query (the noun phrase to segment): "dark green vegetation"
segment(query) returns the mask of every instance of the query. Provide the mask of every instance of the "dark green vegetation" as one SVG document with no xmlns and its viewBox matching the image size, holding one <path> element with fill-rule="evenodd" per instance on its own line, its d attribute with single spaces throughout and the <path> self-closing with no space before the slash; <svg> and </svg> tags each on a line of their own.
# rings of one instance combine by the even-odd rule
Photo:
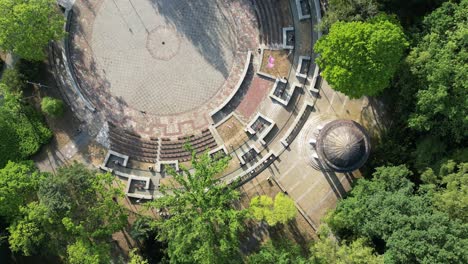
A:
<svg viewBox="0 0 468 264">
<path fill-rule="evenodd" d="M 366 178 L 358 180 L 347 198 L 339 202 L 335 211 L 330 213 L 325 221 L 339 240 L 349 245 L 361 239 L 382 255 L 386 263 L 466 263 L 468 247 L 468 225 L 466 212 L 468 205 L 468 165 L 467 138 L 468 124 L 467 113 L 468 57 L 466 39 L 468 20 L 468 0 L 446 2 L 439 7 L 440 1 L 378 1 L 380 10 L 396 14 L 404 28 L 410 45 L 407 55 L 398 66 L 397 72 L 380 98 L 386 102 L 389 121 L 381 132 L 381 136 L 364 171 Z M 355 14 L 347 13 L 341 20 L 345 21 L 364 20 L 369 11 L 356 9 Z M 410 10 L 403 10 L 409 6 L 418 7 L 413 12 L 422 16 L 409 16 Z"/>
<path fill-rule="evenodd" d="M 18 161 L 26 159 L 33 154 L 37 152 L 42 145 L 48 142 L 52 135 L 52 133 L 45 125 L 43 121 L 43 117 L 30 105 L 26 103 L 23 99 L 22 93 L 14 90 L 4 84 L 0 84 L 0 94 L 2 97 L 0 100 L 0 147 L 2 150 L 0 153 L 0 167 L 3 167 L 9 160 L 14 161 Z"/>
<path fill-rule="evenodd" d="M 7 233 L 1 234 L 8 237 L 8 242 L 12 251 L 27 255 L 59 256 L 69 263 L 109 263 L 111 256 L 111 250 L 109 242 L 112 234 L 122 229 L 127 223 L 127 215 L 123 207 L 114 200 L 124 195 L 120 187 L 113 186 L 114 175 L 106 174 L 100 174 L 86 168 L 80 164 L 75 164 L 59 169 L 56 175 L 40 173 L 28 162 L 16 163 L 10 162 L 0 172 L 0 217 L 9 225 Z"/>
<path fill-rule="evenodd" d="M 385 167 L 378 168 L 371 179 L 360 179 L 347 198 L 341 201 L 335 210 L 326 221 L 341 239 L 351 240 L 363 238 L 373 242 L 373 244 L 384 256 L 386 263 L 466 263 L 468 259 L 466 253 L 468 249 L 468 223 L 462 219 L 464 213 L 458 211 L 466 208 L 468 199 L 468 193 L 465 186 L 459 183 L 467 181 L 468 174 L 468 162 L 446 171 L 452 175 L 441 175 L 441 182 L 434 184 L 424 182 L 418 186 L 409 180 L 411 173 L 405 166 Z M 456 192 L 460 202 L 453 201 L 453 192 Z"/>
<path fill-rule="evenodd" d="M 328 9 L 323 16 L 321 22 L 318 26 L 318 29 L 325 31 L 327 31 L 330 29 L 331 25 L 339 21 L 347 22 L 360 21 L 364 21 L 375 16 L 379 13 L 379 3 L 375 0 L 328 0 Z"/>
<path fill-rule="evenodd" d="M 372 264 L 383 263 L 383 257 L 375 254 L 373 249 L 369 247 L 367 241 L 361 238 L 353 241 L 349 245 L 345 243 L 341 243 L 332 238 L 329 228 L 324 224 L 319 231 L 319 239 L 314 242 L 306 254 L 302 253 L 298 245 L 287 240 L 277 241 L 269 241 L 262 246 L 258 252 L 247 256 L 246 263 L 263 264 L 275 263 L 286 264 L 298 264 L 302 263 L 315 264 L 331 264 L 329 263 L 344 264 L 352 263 L 355 264 Z"/>
<path fill-rule="evenodd" d="M 0 48 L 14 53 L 25 59 L 32 60 L 40 60 L 44 59 L 46 55 L 45 50 L 50 40 L 57 40 L 64 36 L 63 24 L 64 26 L 64 17 L 60 12 L 55 0 L 0 0 Z"/>
<path fill-rule="evenodd" d="M 24 69 L 30 63 L 24 62 L 18 62 L 17 68 L 5 70 L 0 81 L 0 150 L 0 169 L 9 161 L 19 161 L 27 159 L 38 151 L 41 146 L 49 141 L 52 136 L 52 132 L 47 127 L 44 122 L 42 115 L 30 104 L 28 99 L 23 96 L 23 90 L 26 86 L 25 80 L 30 79 L 31 74 L 27 71 L 21 72 L 17 69 Z"/>
</svg>

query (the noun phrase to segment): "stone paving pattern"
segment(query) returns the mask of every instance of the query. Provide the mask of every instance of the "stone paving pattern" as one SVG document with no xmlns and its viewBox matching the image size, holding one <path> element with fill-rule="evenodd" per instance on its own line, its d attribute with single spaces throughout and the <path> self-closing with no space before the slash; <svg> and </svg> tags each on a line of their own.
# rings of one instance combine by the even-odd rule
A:
<svg viewBox="0 0 468 264">
<path fill-rule="evenodd" d="M 144 0 L 124 1 L 101 0 L 96 2 L 80 1 L 75 3 L 71 34 L 72 46 L 72 60 L 83 91 L 96 107 L 102 120 L 108 121 L 146 136 L 170 136 L 174 137 L 195 133 L 207 127 L 212 121 L 208 113 L 221 104 L 234 88 L 240 77 L 248 50 L 255 50 L 258 46 L 258 36 L 257 21 L 248 1 L 215 1 L 205 0 L 190 2 L 181 0 L 153 1 Z"/>
</svg>

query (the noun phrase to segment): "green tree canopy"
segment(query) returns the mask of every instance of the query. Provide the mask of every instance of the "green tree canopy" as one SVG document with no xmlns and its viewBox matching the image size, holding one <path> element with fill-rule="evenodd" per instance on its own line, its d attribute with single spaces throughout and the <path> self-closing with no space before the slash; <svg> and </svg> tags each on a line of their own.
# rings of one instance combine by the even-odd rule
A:
<svg viewBox="0 0 468 264">
<path fill-rule="evenodd" d="M 315 241 L 311 249 L 311 256 L 309 260 L 310 264 L 379 264 L 383 264 L 383 257 L 375 254 L 373 248 L 368 246 L 365 239 L 359 238 L 351 242 L 349 245 L 345 243 L 340 243 L 331 236 L 331 232 L 326 225 L 322 225 L 319 230 L 319 239 Z"/>
<path fill-rule="evenodd" d="M 335 90 L 342 92 L 352 98 L 358 98 L 365 95 L 369 96 L 373 96 L 377 95 L 390 84 L 390 81 L 398 67 L 404 51 L 408 45 L 401 27 L 389 17 L 383 16 L 378 16 L 367 22 L 337 22 L 331 26 L 329 34 L 318 40 L 314 48 L 315 52 L 320 54 L 316 61 L 322 70 L 322 75 Z"/>
<path fill-rule="evenodd" d="M 164 196 L 152 202 L 150 206 L 167 211 L 171 217 L 153 222 L 158 231 L 157 239 L 168 242 L 168 253 L 171 263 L 228 263 L 235 262 L 239 257 L 238 253 L 239 243 L 238 233 L 243 229 L 243 221 L 246 215 L 246 210 L 238 210 L 233 207 L 233 203 L 239 200 L 239 192 L 215 179 L 215 175 L 224 170 L 228 163 L 227 157 L 214 161 L 207 153 L 196 157 L 194 152 L 192 158 L 193 173 L 186 168 L 181 167 L 181 172 L 171 172 L 175 184 L 180 185 L 180 188 L 162 189 Z"/>
<path fill-rule="evenodd" d="M 24 255 L 29 256 L 33 254 L 39 254 L 42 248 L 46 246 L 47 240 L 50 239 L 49 234 L 45 230 L 52 224 L 53 220 L 49 215 L 49 212 L 47 208 L 37 202 L 32 202 L 25 206 L 21 207 L 22 217 L 8 228 L 10 233 L 8 241 L 10 245 L 10 249 L 15 252 L 22 252 Z"/>
<path fill-rule="evenodd" d="M 275 197 L 274 203 L 272 198 L 265 195 L 257 196 L 252 199 L 250 203 L 250 211 L 255 219 L 260 220 L 260 221 L 265 220 L 271 227 L 279 223 L 285 224 L 296 217 L 297 211 L 293 200 L 287 196 L 282 193 L 278 193 Z"/>
<path fill-rule="evenodd" d="M 107 174 L 101 174 L 87 168 L 83 165 L 75 163 L 69 166 L 60 168 L 55 176 L 43 177 L 32 187 L 25 184 L 18 184 L 17 188 L 23 187 L 16 196 L 8 195 L 0 206 L 11 205 L 12 211 L 15 207 L 19 208 L 8 229 L 10 233 L 8 240 L 13 251 L 27 254 L 58 255 L 67 259 L 71 263 L 109 263 L 103 260 L 110 259 L 110 249 L 108 245 L 113 233 L 121 230 L 127 223 L 127 215 L 123 207 L 113 200 L 123 197 L 123 193 L 121 189 L 113 185 L 114 176 Z M 27 172 L 12 170 L 10 163 L 4 170 L 11 174 L 10 178 L 26 177 L 30 170 L 20 167 Z M 23 198 L 26 194 L 34 197 L 29 199 Z M 13 187 L 8 190 L 13 193 Z"/>
<path fill-rule="evenodd" d="M 19 71 L 13 68 L 8 68 L 10 69 L 5 69 L 5 70 L 2 75 L 1 81 L 0 82 L 4 84 L 10 89 L 16 91 L 20 91 L 24 88 L 25 84 L 24 77 Z"/>
<path fill-rule="evenodd" d="M 450 217 L 459 219 L 466 223 L 468 222 L 468 163 L 461 163 L 457 165 L 454 161 L 449 161 L 442 165 L 439 173 L 437 176 L 432 169 L 429 169 L 421 175 L 422 180 L 435 186 L 435 192 L 433 198 L 435 207 L 441 211 L 448 213 Z"/>
<path fill-rule="evenodd" d="M 394 167 L 383 167 L 377 168 L 372 180 L 360 179 L 351 192 L 349 197 L 339 202 L 335 212 L 326 220 L 330 226 L 339 237 L 352 239 L 362 237 L 381 245 L 385 248 L 385 261 L 389 263 L 455 263 L 464 263 L 468 261 L 466 253 L 468 249 L 468 224 L 455 220 L 451 220 L 447 214 L 436 210 L 432 203 L 433 197 L 430 192 L 423 191 L 417 192 L 413 183 L 407 178 L 412 174 L 404 165 Z"/>
<path fill-rule="evenodd" d="M 129 264 L 148 264 L 149 262 L 142 257 L 143 256 L 138 255 L 137 251 L 138 250 L 134 249 L 132 251 L 131 249 L 129 256 L 130 254 L 130 259 Z"/>
<path fill-rule="evenodd" d="M 329 29 L 331 25 L 339 21 L 349 22 L 356 21 L 364 21 L 377 15 L 379 11 L 379 5 L 376 0 L 328 0 L 328 7 L 325 13 L 319 26 L 320 30 L 325 30 Z"/>
<path fill-rule="evenodd" d="M 64 36 L 64 17 L 60 12 L 55 0 L 0 0 L 0 46 L 3 50 L 7 50 L 17 54 L 21 57 L 30 60 L 41 60 L 45 58 L 45 49 L 50 41 L 59 39 Z"/>
<path fill-rule="evenodd" d="M 43 97 L 41 103 L 41 109 L 45 114 L 55 118 L 60 117 L 63 115 L 64 111 L 64 105 L 62 100 L 57 99 L 49 97 Z"/>
<path fill-rule="evenodd" d="M 468 29 L 468 0 L 463 0 L 458 3 L 449 1 L 424 18 L 422 36 L 417 45 L 411 51 L 407 60 L 411 67 L 411 71 L 418 77 L 420 85 L 416 97 L 416 108 L 409 120 L 409 126 L 419 131 L 427 132 L 443 137 L 450 137 L 446 141 L 462 142 L 468 135 L 468 97 L 466 96 L 468 89 L 468 51 L 466 41 L 466 37 Z"/>
<path fill-rule="evenodd" d="M 109 253 L 110 249 L 109 244 L 103 243 L 95 244 L 97 243 L 92 243 L 83 239 L 80 239 L 67 247 L 67 257 L 68 263 L 73 264 L 92 264 L 111 263 L 111 257 Z"/>
<path fill-rule="evenodd" d="M 282 241 L 272 241 L 270 240 L 261 246 L 260 250 L 257 252 L 248 256 L 245 263 L 254 264 L 269 264 L 273 263 L 284 264 L 296 264 L 307 263 L 306 259 L 301 255 L 301 250 L 299 246 L 286 239 Z"/>
<path fill-rule="evenodd" d="M 21 100 L 21 92 L 11 91 L 5 84 L 0 84 L 0 93 L 3 97 L 0 101 L 0 145 L 3 149 L 0 152 L 0 168 L 4 166 L 9 160 L 14 161 L 18 161 L 26 159 L 33 154 L 37 152 L 42 145 L 48 142 L 52 135 L 52 133 L 44 124 L 42 116 L 30 106 L 25 104 Z"/>
<path fill-rule="evenodd" d="M 20 208 L 29 202 L 34 200 L 41 177 L 40 173 L 35 169 L 32 162 L 24 162 L 18 163 L 12 162 L 8 162 L 4 168 L 0 169 L 0 217 L 6 220 L 10 223 L 20 214 Z"/>
</svg>

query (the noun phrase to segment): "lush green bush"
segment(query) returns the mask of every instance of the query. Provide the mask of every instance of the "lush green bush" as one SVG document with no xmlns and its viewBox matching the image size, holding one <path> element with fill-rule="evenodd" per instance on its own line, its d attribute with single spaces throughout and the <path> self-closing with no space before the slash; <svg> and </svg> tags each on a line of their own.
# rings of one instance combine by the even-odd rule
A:
<svg viewBox="0 0 468 264">
<path fill-rule="evenodd" d="M 29 106 L 21 102 L 21 93 L 11 92 L 4 84 L 0 84 L 0 92 L 5 97 L 0 104 L 0 144 L 2 151 L 0 151 L 0 168 L 4 166 L 9 160 L 14 161 L 18 161 L 26 159 L 38 151 L 41 146 L 49 141 L 52 136 L 52 132 L 47 127 L 43 121 L 42 115 Z"/>
<path fill-rule="evenodd" d="M 62 38 L 64 34 L 64 17 L 59 10 L 57 3 L 53 0 L 0 0 L 0 30 L 0 47 L 5 50 L 10 51 L 17 54 L 21 57 L 30 60 L 43 60 L 45 57 L 45 49 L 48 45 L 49 41 Z"/>
<path fill-rule="evenodd" d="M 16 91 L 22 91 L 25 86 L 25 81 L 24 77 L 20 72 L 13 68 L 9 68 L 4 71 L 1 79 L 0 82 L 1 83 L 5 84 L 9 89 L 9 90 Z"/>
<path fill-rule="evenodd" d="M 47 115 L 55 118 L 63 116 L 64 110 L 64 104 L 62 100 L 56 99 L 49 97 L 43 97 L 41 103 L 41 110 Z"/>
</svg>

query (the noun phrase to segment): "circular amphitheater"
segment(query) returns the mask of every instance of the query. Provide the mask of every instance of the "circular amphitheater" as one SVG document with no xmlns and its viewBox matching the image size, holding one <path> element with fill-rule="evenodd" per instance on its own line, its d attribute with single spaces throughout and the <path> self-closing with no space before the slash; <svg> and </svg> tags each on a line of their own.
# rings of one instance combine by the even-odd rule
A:
<svg viewBox="0 0 468 264">
<path fill-rule="evenodd" d="M 310 138 L 318 136 L 317 128 L 326 116 L 326 120 L 337 119 L 334 107 L 327 105 L 326 100 L 333 102 L 336 95 L 323 93 L 320 89 L 322 83 L 317 65 L 313 62 L 313 45 L 321 34 L 312 30 L 320 17 L 319 2 L 310 0 L 129 0 L 99 0 L 95 1 L 76 1 L 66 10 L 68 34 L 62 47 L 58 45 L 53 58 L 56 72 L 69 78 L 59 78 L 72 109 L 100 144 L 109 150 L 100 168 L 127 180 L 126 195 L 139 199 L 151 199 L 158 195 L 160 185 L 164 185 L 166 175 L 165 168 L 170 165 L 177 170 L 181 164 L 190 166 L 191 153 L 183 147 L 188 142 L 197 154 L 208 151 L 214 159 L 218 155 L 229 155 L 231 159 L 221 179 L 227 182 L 247 182 L 254 177 L 279 165 L 286 166 L 288 173 L 295 168 L 313 167 L 311 171 L 324 172 L 313 157 L 320 151 L 308 143 Z M 286 189 L 295 187 L 300 181 L 288 179 L 281 186 Z M 321 99 L 324 103 L 323 112 L 317 112 L 316 105 Z M 316 187 L 325 181 L 317 177 Z M 345 152 L 332 151 L 337 157 Z M 324 149 L 320 156 L 331 154 Z"/>
<path fill-rule="evenodd" d="M 67 28 L 69 32 L 67 55 L 77 92 L 86 103 L 95 113 L 90 123 L 100 122 L 105 135 L 104 146 L 144 163 L 168 160 L 186 161 L 190 156 L 181 146 L 188 140 L 198 153 L 210 149 L 223 149 L 227 152 L 242 147 L 236 142 L 230 142 L 229 135 L 216 135 L 216 126 L 228 121 L 244 127 L 253 120 L 262 107 L 273 114 L 291 104 L 299 103 L 289 99 L 300 82 L 288 84 L 281 81 L 277 87 L 276 80 L 292 74 L 294 48 L 284 49 L 284 28 L 289 28 L 289 34 L 294 32 L 291 1 L 209 0 L 192 1 L 174 0 L 134 0 L 130 1 L 100 0 L 75 2 L 68 16 Z M 278 66 L 271 69 L 263 65 L 267 54 L 278 58 Z M 271 98 L 276 98 L 283 106 L 277 104 Z M 259 136 L 252 132 L 247 138 Z M 220 129 L 225 131 L 228 124 Z M 275 93 L 272 89 L 284 94 Z"/>
</svg>

